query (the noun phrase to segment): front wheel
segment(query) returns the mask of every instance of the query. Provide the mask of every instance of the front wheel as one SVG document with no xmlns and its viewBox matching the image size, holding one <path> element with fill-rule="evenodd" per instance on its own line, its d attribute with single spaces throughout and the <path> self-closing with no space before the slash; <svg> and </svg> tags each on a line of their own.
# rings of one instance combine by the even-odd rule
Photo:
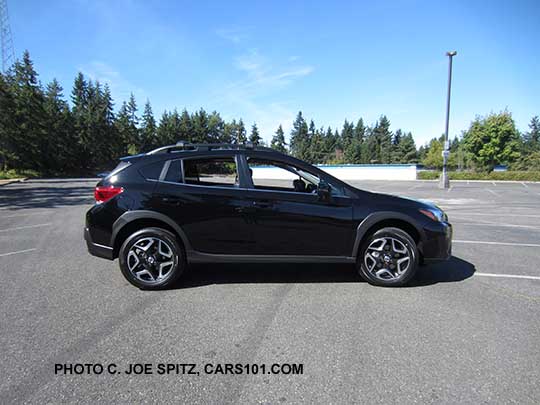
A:
<svg viewBox="0 0 540 405">
<path fill-rule="evenodd" d="M 360 274 L 365 280 L 371 284 L 379 286 L 402 286 L 409 282 L 415 274 L 419 263 L 419 256 L 416 244 L 409 234 L 399 228 L 387 227 L 379 230 L 368 237 L 363 243 L 357 260 L 358 270 Z"/>
<path fill-rule="evenodd" d="M 166 288 L 172 285 L 181 275 L 185 267 L 185 256 L 182 248 L 173 234 L 166 230 L 159 228 L 146 228 L 136 232 L 127 238 L 120 248 L 119 255 L 119 264 L 123 275 L 130 283 L 142 289 L 154 290 Z"/>
</svg>

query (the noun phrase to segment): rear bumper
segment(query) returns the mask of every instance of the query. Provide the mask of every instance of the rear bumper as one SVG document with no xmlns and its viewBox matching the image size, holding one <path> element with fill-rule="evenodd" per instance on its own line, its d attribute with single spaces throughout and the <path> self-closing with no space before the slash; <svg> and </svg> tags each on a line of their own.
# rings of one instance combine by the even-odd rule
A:
<svg viewBox="0 0 540 405">
<path fill-rule="evenodd" d="M 425 262 L 430 262 L 448 260 L 452 255 L 452 238 L 453 234 L 452 225 L 448 223 L 439 223 L 436 228 L 425 229 L 426 239 L 423 245 L 422 251 Z"/>
<path fill-rule="evenodd" d="M 114 259 L 113 254 L 113 248 L 111 247 L 99 244 L 93 242 L 88 228 L 84 228 L 84 238 L 86 242 L 89 254 L 106 259 L 112 260 Z"/>
</svg>

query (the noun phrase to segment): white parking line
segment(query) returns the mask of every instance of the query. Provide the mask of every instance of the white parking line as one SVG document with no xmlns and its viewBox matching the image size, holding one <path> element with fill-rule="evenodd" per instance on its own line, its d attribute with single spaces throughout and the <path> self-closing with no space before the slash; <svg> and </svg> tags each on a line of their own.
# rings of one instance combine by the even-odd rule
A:
<svg viewBox="0 0 540 405">
<path fill-rule="evenodd" d="M 523 225 L 509 224 L 501 223 L 479 222 L 462 223 L 458 222 L 457 224 L 461 226 L 484 226 L 501 227 L 520 228 L 536 230 L 540 230 L 540 227 L 535 226 Z"/>
<path fill-rule="evenodd" d="M 451 208 L 447 210 L 451 213 L 452 216 L 482 216 L 497 217 L 502 216 L 521 217 L 525 217 L 540 218 L 540 215 L 517 214 L 509 213 L 500 213 L 498 212 L 494 214 L 490 213 L 465 213 L 460 211 L 454 210 Z"/>
<path fill-rule="evenodd" d="M 48 226 L 53 224 L 51 223 L 44 223 L 46 224 L 41 224 L 25 226 L 17 227 L 14 228 L 0 229 L 0 232 L 6 232 L 18 230 L 34 228 L 39 227 Z"/>
<path fill-rule="evenodd" d="M 28 249 L 19 251 L 15 251 L 6 253 L 0 254 L 0 257 L 8 256 L 17 254 L 22 253 L 24 253 L 34 251 L 37 249 L 33 248 L 32 249 Z"/>
<path fill-rule="evenodd" d="M 35 215 L 39 215 L 50 214 L 50 212 L 37 212 L 37 213 L 19 214 L 12 215 L 8 216 L 4 216 L 0 217 L 0 219 L 4 219 L 17 217 L 21 217 Z"/>
<path fill-rule="evenodd" d="M 523 182 L 520 183 L 526 188 L 528 188 L 530 187 Z"/>
<path fill-rule="evenodd" d="M 489 277 L 508 278 L 526 279 L 535 280 L 540 280 L 540 276 L 533 276 L 517 275 L 503 274 L 483 273 L 475 272 L 474 275 L 477 276 Z"/>
<path fill-rule="evenodd" d="M 474 244 L 481 244 L 496 245 L 513 246 L 534 247 L 540 247 L 540 244 L 515 243 L 505 242 L 480 241 L 462 240 L 454 240 L 451 242 L 455 243 Z"/>
</svg>

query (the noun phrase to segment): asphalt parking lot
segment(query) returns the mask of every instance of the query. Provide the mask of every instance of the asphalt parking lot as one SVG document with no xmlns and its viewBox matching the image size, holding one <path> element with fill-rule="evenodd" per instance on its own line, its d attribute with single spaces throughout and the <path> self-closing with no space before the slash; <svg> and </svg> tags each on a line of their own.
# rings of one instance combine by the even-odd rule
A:
<svg viewBox="0 0 540 405">
<path fill-rule="evenodd" d="M 375 288 L 359 280 L 352 265 L 200 265 L 192 267 L 175 290 L 148 293 L 132 287 L 122 277 L 116 263 L 89 256 L 82 238 L 84 212 L 92 205 L 94 180 L 35 180 L 0 187 L 0 335 L 1 358 L 0 403 L 146 402 L 187 403 L 540 403 L 540 183 L 454 182 L 450 190 L 439 190 L 435 182 L 352 182 L 365 189 L 433 200 L 446 210 L 454 227 L 453 258 L 447 262 L 423 268 L 412 287 L 396 289 Z M 113 363 L 123 369 L 131 363 L 259 363 L 303 363 L 303 375 L 107 375 L 54 375 L 55 363 Z"/>
</svg>

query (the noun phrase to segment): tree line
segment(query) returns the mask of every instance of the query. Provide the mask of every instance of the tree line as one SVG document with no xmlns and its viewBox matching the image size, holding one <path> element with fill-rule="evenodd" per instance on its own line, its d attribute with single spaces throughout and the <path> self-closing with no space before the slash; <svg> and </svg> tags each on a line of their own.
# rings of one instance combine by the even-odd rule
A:
<svg viewBox="0 0 540 405">
<path fill-rule="evenodd" d="M 115 110 L 110 88 L 79 73 L 74 80 L 68 102 L 57 79 L 43 86 L 28 52 L 5 73 L 0 75 L 0 170 L 34 170 L 44 175 L 65 174 L 82 174 L 109 167 L 121 156 L 145 152 L 163 145 L 173 144 L 180 140 L 199 143 L 243 143 L 247 141 L 260 145 L 265 145 L 255 122 L 247 129 L 242 119 L 224 120 L 217 111 L 209 113 L 202 108 L 195 112 L 172 110 L 163 112 L 158 121 L 154 116 L 150 102 L 146 101 L 141 111 L 133 94 Z M 317 127 L 313 120 L 307 121 L 300 111 L 293 123 L 288 142 L 281 124 L 273 135 L 269 146 L 279 151 L 286 152 L 312 163 L 423 163 L 436 169 L 442 165 L 442 138 L 435 138 L 417 150 L 412 133 L 399 129 L 392 131 L 387 117 L 383 115 L 371 126 L 365 124 L 361 117 L 355 123 L 346 120 L 340 129 Z M 450 163 L 452 168 L 484 170 L 501 163 L 513 165 L 517 168 L 530 169 L 540 158 L 540 124 L 537 117 L 532 118 L 530 132 L 519 134 L 509 111 L 474 120 L 470 128 L 450 143 L 451 154 Z"/>
<path fill-rule="evenodd" d="M 510 112 L 506 110 L 499 113 L 491 113 L 484 117 L 477 116 L 467 129 L 460 135 L 449 142 L 450 154 L 448 164 L 449 168 L 455 170 L 470 170 L 478 172 L 488 172 L 498 165 L 506 165 L 510 170 L 523 171 L 540 171 L 540 119 L 536 116 L 532 117 L 528 126 L 528 131 L 521 133 L 517 128 Z M 441 169 L 443 165 L 442 153 L 444 142 L 444 136 L 432 139 L 428 144 L 419 148 L 418 155 L 419 161 L 429 168 Z"/>
</svg>

